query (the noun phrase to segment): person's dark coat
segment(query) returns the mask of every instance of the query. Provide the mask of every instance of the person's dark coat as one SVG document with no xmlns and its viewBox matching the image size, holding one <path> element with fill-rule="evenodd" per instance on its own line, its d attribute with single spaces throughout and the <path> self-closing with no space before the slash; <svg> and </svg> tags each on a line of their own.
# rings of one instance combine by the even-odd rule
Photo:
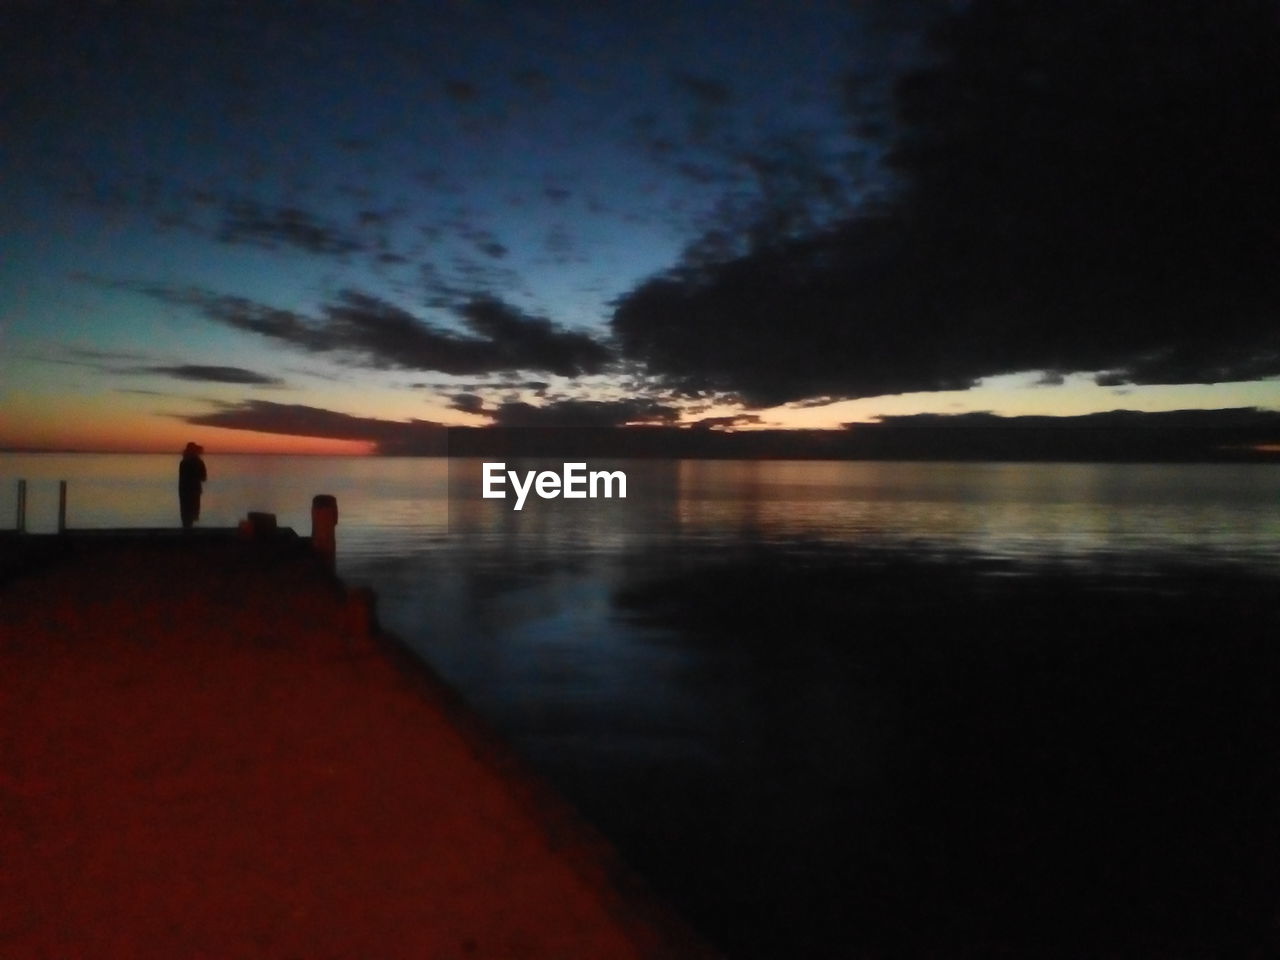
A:
<svg viewBox="0 0 1280 960">
<path fill-rule="evenodd" d="M 180 510 L 183 528 L 190 528 L 199 517 L 202 486 L 207 479 L 207 471 L 204 463 L 199 455 L 201 448 L 194 444 L 188 444 L 179 466 L 179 488 Z"/>
</svg>

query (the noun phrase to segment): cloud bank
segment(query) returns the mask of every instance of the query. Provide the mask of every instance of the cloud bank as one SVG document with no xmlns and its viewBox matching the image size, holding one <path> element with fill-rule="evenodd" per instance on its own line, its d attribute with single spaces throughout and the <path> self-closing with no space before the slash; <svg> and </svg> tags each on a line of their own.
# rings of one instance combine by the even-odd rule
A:
<svg viewBox="0 0 1280 960">
<path fill-rule="evenodd" d="M 1273 181 L 1280 159 L 1280 22 L 1275 3 L 1234 0 L 1206 7 L 1195 0 L 1057 3 L 976 1 L 954 7 L 933 33 L 931 62 L 907 71 L 896 85 L 882 149 L 895 183 L 890 197 L 841 221 L 798 234 L 785 204 L 709 246 L 746 252 L 718 257 L 694 256 L 620 297 L 611 324 L 625 357 L 642 361 L 680 395 L 738 392 L 749 404 L 763 406 L 821 396 L 856 397 L 963 388 L 986 376 L 1022 371 L 1095 372 L 1103 384 L 1213 383 L 1280 376 L 1280 194 Z"/>
<path fill-rule="evenodd" d="M 601 372 L 613 357 L 608 348 L 587 334 L 559 329 L 549 319 L 530 315 L 486 294 L 474 296 L 454 309 L 470 336 L 435 325 L 386 300 L 355 290 L 343 290 L 314 317 L 294 311 L 271 307 L 248 299 L 195 288 L 148 287 L 143 291 L 156 299 L 193 307 L 209 320 L 316 353 L 334 354 L 341 361 L 377 369 L 403 369 L 465 375 L 523 371 L 537 371 L 568 377 Z"/>
<path fill-rule="evenodd" d="M 753 423 L 755 418 L 710 418 L 676 427 L 674 411 L 656 403 L 567 401 L 538 407 L 512 402 L 482 412 L 491 418 L 490 426 L 450 428 L 428 420 L 397 421 L 357 416 L 305 405 L 246 400 L 238 403 L 215 403 L 211 412 L 182 418 L 188 424 L 298 436 L 371 442 L 382 455 L 482 456 L 486 455 L 664 457 L 1049 461 L 1227 461 L 1274 462 L 1280 447 L 1280 411 L 1251 408 L 1149 412 L 1118 410 L 1087 415 L 1003 417 L 988 413 L 887 416 L 877 423 L 852 423 L 839 430 L 724 430 Z"/>
<path fill-rule="evenodd" d="M 283 404 L 259 400 L 246 400 L 236 403 L 217 404 L 212 412 L 184 417 L 185 422 L 192 425 L 303 437 L 373 442 L 383 454 L 410 453 L 441 454 L 445 452 L 446 429 L 438 423 L 418 420 L 396 421 L 356 416 L 336 411 L 300 404 Z"/>
<path fill-rule="evenodd" d="M 186 381 L 267 386 L 280 386 L 284 384 L 283 379 L 239 367 L 192 364 L 181 364 L 177 365 L 157 365 L 122 369 L 115 372 L 155 374 Z"/>
</svg>

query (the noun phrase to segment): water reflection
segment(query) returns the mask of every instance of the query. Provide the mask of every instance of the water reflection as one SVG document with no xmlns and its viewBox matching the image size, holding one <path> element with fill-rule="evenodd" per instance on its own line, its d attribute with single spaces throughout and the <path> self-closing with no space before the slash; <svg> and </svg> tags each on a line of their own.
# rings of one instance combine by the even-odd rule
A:
<svg viewBox="0 0 1280 960">
<path fill-rule="evenodd" d="M 656 537 L 620 553 L 558 550 L 537 524 L 529 543 L 501 535 L 441 551 L 465 562 L 420 567 L 385 597 L 387 618 L 600 827 L 657 887 L 735 956 L 1041 954 L 1039 938 L 1051 930 L 1069 954 L 1168 955 L 1198 941 L 1265 936 L 1280 850 L 1269 827 L 1280 793 L 1269 759 L 1280 736 L 1269 693 L 1280 649 L 1257 640 L 1280 631 L 1274 580 L 1193 567 L 1185 557 L 1149 558 L 1146 578 L 948 552 L 939 558 L 901 550 Z M 1144 946 L 1157 933 L 1170 949 L 1151 953 Z"/>
<path fill-rule="evenodd" d="M 431 553 L 350 570 L 381 585 L 384 617 L 622 846 L 627 856 L 714 937 L 742 956 L 837 955 L 849 944 L 901 955 L 979 949 L 984 942 L 1027 954 L 1040 925 L 1075 925 L 1069 938 L 1087 953 L 1112 924 L 1134 937 L 1150 932 L 1149 915 L 1097 920 L 1101 900 L 1143 901 L 1167 931 L 1183 931 L 1187 921 L 1227 931 L 1230 905 L 1161 851 L 1141 819 L 1149 814 L 1220 872 L 1236 869 L 1228 841 L 1206 827 L 1200 777 L 1244 788 L 1252 759 L 1207 760 L 1196 746 L 1184 779 L 1169 773 L 1162 751 L 1189 738 L 1224 747 L 1243 727 L 1268 733 L 1265 710 L 1218 719 L 1238 697 L 1256 694 L 1256 662 L 1234 644 L 1275 617 L 1274 582 L 1245 575 L 1279 573 L 1271 471 L 1084 466 L 726 463 L 645 463 L 627 499 L 584 512 L 581 503 L 538 502 L 519 512 L 451 490 L 449 536 Z M 1137 853 L 1103 882 L 1070 880 L 1119 842 Z M 1251 804 L 1229 800 L 1227 807 L 1253 838 L 1261 819 Z M 1172 645 L 1169 637 L 1190 624 L 1218 647 Z M 1204 682 L 1215 693 L 1179 702 L 1167 692 Z M 1266 888 L 1254 877 L 1238 892 L 1248 902 Z"/>
</svg>

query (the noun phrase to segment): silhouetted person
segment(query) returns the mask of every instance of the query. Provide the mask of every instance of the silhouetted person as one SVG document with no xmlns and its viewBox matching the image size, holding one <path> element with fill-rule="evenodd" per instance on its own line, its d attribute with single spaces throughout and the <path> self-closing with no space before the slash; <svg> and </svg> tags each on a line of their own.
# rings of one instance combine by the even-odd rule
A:
<svg viewBox="0 0 1280 960">
<path fill-rule="evenodd" d="M 206 467 L 200 456 L 204 448 L 190 441 L 184 450 L 179 469 L 179 495 L 182 524 L 184 529 L 190 529 L 195 521 L 199 519 L 202 485 L 207 479 Z"/>
</svg>

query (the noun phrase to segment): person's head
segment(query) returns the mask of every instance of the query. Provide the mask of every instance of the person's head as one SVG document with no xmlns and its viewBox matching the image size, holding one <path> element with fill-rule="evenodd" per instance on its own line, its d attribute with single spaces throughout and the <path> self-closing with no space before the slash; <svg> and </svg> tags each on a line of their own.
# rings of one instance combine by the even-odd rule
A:
<svg viewBox="0 0 1280 960">
<path fill-rule="evenodd" d="M 203 452 L 203 447 L 193 442 L 189 442 L 184 449 L 184 456 L 197 456 Z"/>
</svg>

